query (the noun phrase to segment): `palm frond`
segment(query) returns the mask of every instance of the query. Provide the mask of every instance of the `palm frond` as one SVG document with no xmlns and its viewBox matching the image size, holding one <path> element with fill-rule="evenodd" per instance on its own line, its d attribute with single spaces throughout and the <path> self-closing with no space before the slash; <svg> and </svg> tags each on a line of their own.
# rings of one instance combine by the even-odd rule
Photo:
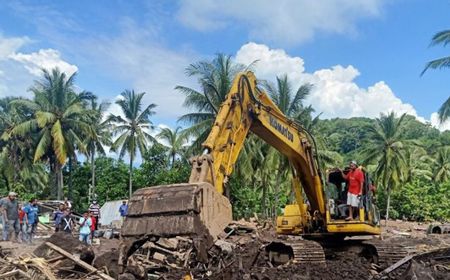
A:
<svg viewBox="0 0 450 280">
<path fill-rule="evenodd" d="M 450 43 L 450 30 L 446 30 L 436 33 L 432 38 L 432 42 L 431 40 L 430 46 L 438 45 L 439 44 L 443 44 L 443 46 L 445 46 Z"/>
<path fill-rule="evenodd" d="M 44 127 L 49 124 L 53 124 L 56 120 L 56 117 L 54 113 L 50 112 L 37 111 L 35 115 L 36 115 L 36 119 L 37 123 L 40 128 Z"/>
<path fill-rule="evenodd" d="M 51 144 L 51 133 L 49 129 L 45 128 L 44 129 L 41 133 L 40 138 L 36 147 L 34 155 L 34 162 L 36 162 L 40 160 L 45 154 L 48 150 Z"/>
<path fill-rule="evenodd" d="M 438 111 L 439 117 L 440 122 L 443 123 L 448 119 L 450 118 L 450 96 L 441 106 Z"/>
<path fill-rule="evenodd" d="M 450 66 L 450 56 L 446 56 L 448 57 L 444 57 L 440 58 L 430 61 L 425 65 L 424 69 L 421 73 L 422 76 L 428 69 L 436 69 L 449 68 Z"/>
<path fill-rule="evenodd" d="M 58 162 L 62 165 L 64 164 L 67 158 L 67 153 L 66 142 L 64 137 L 64 133 L 59 120 L 57 120 L 53 125 L 51 129 L 51 134 L 53 142 L 53 149 L 57 158 Z"/>
<path fill-rule="evenodd" d="M 29 120 L 19 124 L 12 128 L 11 132 L 9 133 L 12 135 L 24 136 L 27 134 L 37 130 L 38 126 L 38 124 L 36 120 L 34 119 L 30 119 L 32 120 Z"/>
<path fill-rule="evenodd" d="M 183 123 L 191 124 L 195 124 L 208 120 L 211 122 L 214 120 L 215 116 L 214 114 L 210 113 L 191 113 L 181 116 L 178 120 L 178 122 Z"/>
</svg>

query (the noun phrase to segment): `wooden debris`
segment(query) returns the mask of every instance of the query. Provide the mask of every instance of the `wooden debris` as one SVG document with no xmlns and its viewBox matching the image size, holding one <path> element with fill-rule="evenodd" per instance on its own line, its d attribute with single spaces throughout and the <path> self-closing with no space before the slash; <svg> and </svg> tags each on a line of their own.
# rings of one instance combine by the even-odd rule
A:
<svg viewBox="0 0 450 280">
<path fill-rule="evenodd" d="M 48 267 L 48 265 L 45 259 L 37 257 L 33 255 L 25 254 L 27 255 L 20 256 L 16 258 L 10 257 L 3 258 L 0 262 L 2 263 L 0 273 L 0 279 L 9 279 L 17 277 L 21 279 L 34 279 L 33 275 L 44 275 L 45 279 L 52 280 L 56 280 L 56 278 L 52 271 Z"/>
<path fill-rule="evenodd" d="M 74 262 L 90 272 L 94 272 L 98 275 L 103 279 L 108 280 L 113 280 L 115 279 L 106 274 L 98 270 L 92 266 L 83 261 L 78 259 L 71 254 L 57 246 L 49 242 L 45 242 L 45 245 L 49 247 L 55 251 L 68 258 Z"/>
<path fill-rule="evenodd" d="M 7 279 L 14 276 L 18 275 L 23 279 L 31 279 L 31 277 L 23 271 L 19 269 L 15 269 L 11 271 L 0 275 L 0 279 Z"/>
<path fill-rule="evenodd" d="M 398 231 L 394 229 L 392 230 L 390 230 L 393 234 L 405 236 L 411 236 L 411 234 L 406 232 Z"/>
</svg>

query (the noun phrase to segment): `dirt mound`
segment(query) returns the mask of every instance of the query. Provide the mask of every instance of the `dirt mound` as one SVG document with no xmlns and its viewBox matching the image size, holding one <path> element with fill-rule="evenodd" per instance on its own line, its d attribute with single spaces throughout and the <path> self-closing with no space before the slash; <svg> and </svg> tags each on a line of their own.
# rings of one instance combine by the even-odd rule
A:
<svg viewBox="0 0 450 280">
<path fill-rule="evenodd" d="M 106 267 L 108 270 L 109 275 L 114 278 L 117 278 L 119 274 L 119 265 L 118 267 L 119 251 L 117 250 L 112 250 L 99 255 L 98 254 L 94 260 L 93 266 L 100 269 Z"/>
<path fill-rule="evenodd" d="M 80 259 L 89 264 L 93 262 L 95 255 L 92 248 L 82 243 L 77 239 L 71 235 L 63 232 L 56 232 L 45 241 L 51 243 L 76 256 L 79 256 Z M 39 257 L 47 258 L 51 258 L 57 256 L 55 252 L 49 249 L 45 244 L 42 244 L 34 250 L 34 254 Z"/>
</svg>

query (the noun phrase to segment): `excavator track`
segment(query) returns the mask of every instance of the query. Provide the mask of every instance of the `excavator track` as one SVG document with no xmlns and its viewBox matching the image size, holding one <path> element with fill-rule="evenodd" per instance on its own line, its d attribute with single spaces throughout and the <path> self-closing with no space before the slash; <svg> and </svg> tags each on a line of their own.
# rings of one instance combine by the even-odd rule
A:
<svg viewBox="0 0 450 280">
<path fill-rule="evenodd" d="M 325 254 L 323 249 L 320 243 L 313 241 L 300 239 L 294 238 L 296 239 L 282 240 L 277 240 L 272 242 L 266 246 L 266 252 L 268 256 L 269 261 L 275 265 L 284 264 L 290 262 L 294 263 L 309 264 L 325 264 Z"/>
<path fill-rule="evenodd" d="M 372 261 L 378 265 L 382 268 L 385 268 L 393 264 L 407 256 L 415 253 L 414 248 L 405 246 L 394 242 L 388 242 L 380 240 L 372 240 L 363 242 L 366 247 L 366 252 L 372 251 L 369 253 L 372 254 Z"/>
<path fill-rule="evenodd" d="M 290 246 L 293 248 L 294 256 L 293 262 L 296 263 L 323 264 L 325 264 L 325 255 L 324 251 L 322 247 L 318 242 L 306 240 L 298 240 L 298 241 L 290 243 Z"/>
</svg>

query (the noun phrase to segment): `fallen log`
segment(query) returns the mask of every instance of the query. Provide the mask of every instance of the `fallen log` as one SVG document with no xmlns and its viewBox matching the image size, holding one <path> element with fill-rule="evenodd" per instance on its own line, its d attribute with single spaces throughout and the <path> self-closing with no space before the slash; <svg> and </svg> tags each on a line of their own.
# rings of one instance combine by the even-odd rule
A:
<svg viewBox="0 0 450 280">
<path fill-rule="evenodd" d="M 68 252 L 57 246 L 49 242 L 45 242 L 45 245 L 57 252 L 73 261 L 77 264 L 90 272 L 94 272 L 103 279 L 108 280 L 113 280 L 115 279 L 111 277 L 92 266 L 87 263 L 83 261 L 78 259 Z"/>
</svg>

